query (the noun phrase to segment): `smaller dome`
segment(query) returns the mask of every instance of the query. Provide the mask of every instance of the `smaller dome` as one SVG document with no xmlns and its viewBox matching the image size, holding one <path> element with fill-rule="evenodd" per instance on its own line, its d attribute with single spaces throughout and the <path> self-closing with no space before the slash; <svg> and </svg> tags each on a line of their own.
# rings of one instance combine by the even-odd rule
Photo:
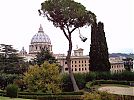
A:
<svg viewBox="0 0 134 100">
<path fill-rule="evenodd" d="M 19 53 L 20 56 L 24 56 L 28 54 L 27 53 L 25 49 L 24 48 L 23 46 L 22 49 Z"/>
<path fill-rule="evenodd" d="M 47 43 L 51 44 L 51 41 L 48 35 L 44 33 L 42 26 L 40 24 L 40 27 L 38 33 L 37 33 L 33 36 L 31 40 L 31 44 L 34 43 Z"/>
</svg>

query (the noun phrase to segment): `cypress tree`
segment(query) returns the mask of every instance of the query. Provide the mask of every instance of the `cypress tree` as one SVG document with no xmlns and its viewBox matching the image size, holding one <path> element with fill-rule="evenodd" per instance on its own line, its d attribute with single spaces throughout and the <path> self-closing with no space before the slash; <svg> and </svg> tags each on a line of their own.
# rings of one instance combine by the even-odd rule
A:
<svg viewBox="0 0 134 100">
<path fill-rule="evenodd" d="M 89 52 L 90 60 L 90 65 L 89 70 L 92 71 L 110 71 L 110 66 L 109 57 L 107 44 L 104 30 L 104 26 L 102 22 L 98 22 L 98 23 L 99 24 L 95 23 L 91 26 L 91 38 L 90 53 Z"/>
</svg>

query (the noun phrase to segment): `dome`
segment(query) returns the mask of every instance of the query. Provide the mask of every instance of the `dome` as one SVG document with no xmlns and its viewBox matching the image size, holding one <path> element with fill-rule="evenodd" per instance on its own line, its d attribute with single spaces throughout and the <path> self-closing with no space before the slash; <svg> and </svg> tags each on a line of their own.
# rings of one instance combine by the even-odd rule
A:
<svg viewBox="0 0 134 100">
<path fill-rule="evenodd" d="M 40 27 L 38 33 L 37 33 L 33 36 L 31 40 L 31 44 L 36 43 L 47 43 L 51 44 L 51 41 L 48 35 L 44 33 L 42 26 L 40 24 Z"/>
</svg>

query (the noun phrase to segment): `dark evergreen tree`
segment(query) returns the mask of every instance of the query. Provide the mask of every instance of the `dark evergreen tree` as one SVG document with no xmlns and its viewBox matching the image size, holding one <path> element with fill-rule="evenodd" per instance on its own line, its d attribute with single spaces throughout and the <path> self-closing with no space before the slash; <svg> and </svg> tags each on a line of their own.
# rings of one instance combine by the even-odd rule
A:
<svg viewBox="0 0 134 100">
<path fill-rule="evenodd" d="M 110 71 L 110 66 L 111 66 L 109 61 L 109 57 L 107 44 L 104 30 L 104 26 L 102 22 L 98 22 L 98 23 L 99 24 L 95 23 L 91 26 L 91 38 L 90 53 L 89 52 L 90 60 L 90 65 L 89 70 L 92 71 Z"/>
<path fill-rule="evenodd" d="M 23 58 L 18 56 L 17 50 L 16 50 L 11 46 L 13 45 L 0 44 L 0 89 L 5 89 L 5 87 L 9 84 L 13 84 L 14 80 L 19 79 L 20 79 L 23 74 L 23 73 L 27 71 L 29 64 L 28 66 L 28 62 L 25 62 Z"/>
<path fill-rule="evenodd" d="M 24 62 L 23 58 L 18 56 L 17 50 L 15 50 L 12 46 L 12 45 L 1 44 L 0 47 L 1 45 L 0 56 L 0 72 L 10 74 L 23 74 L 23 72 L 27 70 L 28 66 L 29 65 L 25 62 Z"/>
<path fill-rule="evenodd" d="M 45 62 L 43 61 L 48 61 L 50 64 L 55 63 L 56 63 L 56 59 L 55 58 L 52 54 L 53 53 L 48 52 L 50 51 L 46 49 L 41 49 L 41 52 L 38 52 L 35 59 L 34 58 L 34 63 L 38 64 L 39 66 Z"/>
</svg>

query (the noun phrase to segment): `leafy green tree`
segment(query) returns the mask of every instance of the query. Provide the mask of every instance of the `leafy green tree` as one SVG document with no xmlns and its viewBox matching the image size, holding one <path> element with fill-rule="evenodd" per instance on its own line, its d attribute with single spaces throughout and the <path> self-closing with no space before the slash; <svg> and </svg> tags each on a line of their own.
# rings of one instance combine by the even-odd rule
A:
<svg viewBox="0 0 134 100">
<path fill-rule="evenodd" d="M 41 10 L 39 10 L 39 14 L 44 16 L 47 17 L 48 20 L 52 22 L 55 27 L 59 27 L 63 32 L 69 43 L 69 46 L 67 55 L 66 59 L 67 61 L 67 65 L 69 70 L 69 74 L 72 82 L 73 84 L 74 91 L 78 91 L 79 89 L 76 83 L 73 73 L 71 69 L 71 60 L 70 58 L 72 50 L 72 39 L 71 37 L 73 32 L 78 28 L 82 27 L 86 25 L 91 25 L 96 19 L 96 18 L 95 14 L 90 11 L 87 11 L 85 7 L 80 3 L 78 3 L 73 0 L 45 0 L 41 5 Z"/>
<path fill-rule="evenodd" d="M 49 50 L 41 49 L 41 52 L 38 52 L 34 61 L 37 62 L 35 63 L 39 65 L 39 66 L 45 62 L 43 61 L 48 61 L 50 64 L 55 63 L 56 63 L 57 60 L 55 58 L 52 54 L 52 53 L 49 52 Z"/>
<path fill-rule="evenodd" d="M 104 30 L 104 26 L 102 22 L 98 22 L 98 24 L 96 23 L 93 24 L 91 28 L 91 38 L 90 53 L 89 52 L 90 60 L 90 68 L 89 66 L 90 71 L 100 71 L 98 72 L 106 71 L 110 71 L 110 66 L 111 66 L 109 61 L 109 57 L 107 44 Z"/>
<path fill-rule="evenodd" d="M 60 86 L 61 82 L 61 78 L 59 70 L 59 67 L 55 64 L 49 64 L 48 62 L 44 62 L 40 67 L 37 65 L 31 66 L 28 71 L 29 72 L 26 72 L 23 79 L 26 84 L 28 85 L 28 89 L 33 92 L 40 91 L 47 93 L 56 93 L 61 91 Z"/>
</svg>

